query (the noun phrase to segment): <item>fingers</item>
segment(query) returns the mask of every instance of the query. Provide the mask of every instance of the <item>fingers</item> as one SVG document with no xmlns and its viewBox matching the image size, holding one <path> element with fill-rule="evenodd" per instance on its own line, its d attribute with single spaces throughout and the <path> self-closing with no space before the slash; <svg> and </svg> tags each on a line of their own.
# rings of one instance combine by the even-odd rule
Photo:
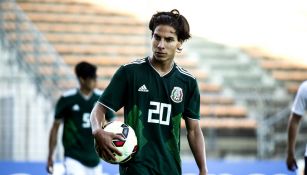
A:
<svg viewBox="0 0 307 175">
<path fill-rule="evenodd" d="M 111 148 L 113 157 L 115 158 L 115 156 L 113 153 L 117 154 L 117 155 L 121 156 L 122 154 L 115 146 L 111 146 L 113 147 Z M 113 159 L 115 160 L 117 159 Z"/>
<path fill-rule="evenodd" d="M 119 139 L 117 140 L 125 141 L 125 139 L 123 135 L 119 134 L 114 134 L 113 136 L 113 140 Z"/>
<path fill-rule="evenodd" d="M 298 167 L 296 162 L 295 160 L 291 168 L 291 171 L 294 171 L 298 169 Z"/>
<path fill-rule="evenodd" d="M 113 141 L 116 140 L 125 140 L 122 136 L 114 134 L 115 133 L 105 132 L 102 129 L 102 132 L 98 133 L 95 137 L 99 152 L 99 155 L 108 161 L 109 160 L 116 160 L 115 156 L 118 155 L 122 155 L 120 151 L 114 146 Z"/>
<path fill-rule="evenodd" d="M 294 160 L 290 162 L 287 162 L 287 166 L 288 170 L 293 171 L 297 170 L 298 167 L 296 161 Z"/>
<path fill-rule="evenodd" d="M 122 135 L 118 134 L 114 134 L 113 137 L 113 142 L 116 141 L 125 141 L 125 139 Z M 113 143 L 112 146 L 113 144 L 112 151 L 116 154 L 121 156 L 122 154 L 114 145 Z"/>
<path fill-rule="evenodd" d="M 47 163 L 46 170 L 48 173 L 49 174 L 53 174 L 53 162 L 52 157 L 48 157 Z"/>
<path fill-rule="evenodd" d="M 116 160 L 115 156 L 116 154 L 120 156 L 123 154 L 115 147 L 113 143 L 112 143 L 110 144 L 106 147 L 101 149 L 103 157 L 104 157 L 109 160 Z"/>
<path fill-rule="evenodd" d="M 48 175 L 49 174 L 53 174 L 53 166 L 52 165 L 48 165 L 47 168 Z"/>
</svg>

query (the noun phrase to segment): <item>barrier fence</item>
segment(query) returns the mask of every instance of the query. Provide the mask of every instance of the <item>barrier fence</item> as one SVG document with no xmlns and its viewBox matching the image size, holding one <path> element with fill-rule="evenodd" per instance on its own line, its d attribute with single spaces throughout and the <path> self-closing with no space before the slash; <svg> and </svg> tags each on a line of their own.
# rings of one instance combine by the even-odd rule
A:
<svg viewBox="0 0 307 175">
<path fill-rule="evenodd" d="M 209 175 L 299 175 L 299 172 L 291 172 L 287 170 L 284 160 L 268 160 L 246 161 L 242 160 L 238 161 L 209 160 L 208 163 Z M 2 161 L 0 164 L 0 175 L 42 175 L 47 174 L 45 170 L 45 162 L 8 162 Z M 192 160 L 183 160 L 182 165 L 183 171 L 183 175 L 198 175 L 196 163 Z M 118 166 L 102 162 L 104 171 L 102 175 L 118 175 Z M 59 162 L 54 165 L 54 175 L 62 175 L 64 171 L 64 168 L 61 162 Z"/>
</svg>

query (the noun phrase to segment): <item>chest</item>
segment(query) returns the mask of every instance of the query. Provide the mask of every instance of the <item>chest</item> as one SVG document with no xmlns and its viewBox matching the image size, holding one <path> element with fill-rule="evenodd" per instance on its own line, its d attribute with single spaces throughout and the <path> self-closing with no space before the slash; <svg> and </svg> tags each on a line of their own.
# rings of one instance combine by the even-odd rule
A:
<svg viewBox="0 0 307 175">
<path fill-rule="evenodd" d="M 170 76 L 161 77 L 153 73 L 147 72 L 148 73 L 139 74 L 132 76 L 128 82 L 128 90 L 130 95 L 131 93 L 133 97 L 137 97 L 139 100 L 164 102 L 170 104 L 179 104 L 183 102 L 185 97 L 189 90 L 189 86 L 183 79 L 175 74 Z"/>
</svg>

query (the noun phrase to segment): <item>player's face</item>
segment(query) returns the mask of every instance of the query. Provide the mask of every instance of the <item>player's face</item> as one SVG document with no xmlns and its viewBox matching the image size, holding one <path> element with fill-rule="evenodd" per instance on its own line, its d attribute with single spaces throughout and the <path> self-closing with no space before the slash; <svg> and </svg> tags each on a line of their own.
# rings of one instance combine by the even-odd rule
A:
<svg viewBox="0 0 307 175">
<path fill-rule="evenodd" d="M 178 38 L 176 34 L 176 30 L 172 27 L 168 25 L 160 25 L 155 28 L 155 29 L 153 33 L 152 40 L 152 45 L 153 57 L 156 61 L 161 62 L 167 62 L 171 63 L 173 60 L 177 49 L 181 47 L 181 42 L 178 41 Z"/>
<path fill-rule="evenodd" d="M 97 81 L 96 78 L 85 78 L 87 79 L 80 78 L 80 80 L 81 88 L 82 88 L 88 91 L 92 91 L 95 87 L 96 88 Z"/>
</svg>

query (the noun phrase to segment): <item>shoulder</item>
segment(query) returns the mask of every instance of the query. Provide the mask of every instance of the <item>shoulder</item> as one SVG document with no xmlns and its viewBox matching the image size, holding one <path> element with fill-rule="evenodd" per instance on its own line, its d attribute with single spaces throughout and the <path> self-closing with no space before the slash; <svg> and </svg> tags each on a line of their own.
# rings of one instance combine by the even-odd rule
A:
<svg viewBox="0 0 307 175">
<path fill-rule="evenodd" d="M 61 107 L 65 106 L 73 101 L 74 101 L 75 98 L 74 97 L 78 94 L 78 90 L 76 89 L 70 89 L 62 93 L 60 98 L 59 99 L 57 103 L 58 108 L 59 107 L 61 106 Z"/>
<path fill-rule="evenodd" d="M 70 89 L 66 91 L 65 91 L 62 95 L 61 97 L 65 98 L 70 97 L 76 95 L 78 91 L 76 90 L 78 89 Z"/>
<path fill-rule="evenodd" d="M 145 64 L 146 62 L 146 58 L 141 58 L 143 59 L 137 59 L 127 64 L 124 64 L 123 67 L 133 67 L 139 65 Z"/>
<path fill-rule="evenodd" d="M 300 95 L 306 96 L 307 98 L 307 81 L 305 81 L 300 84 L 297 94 L 298 93 Z"/>
<path fill-rule="evenodd" d="M 301 89 L 307 90 L 307 81 L 305 81 L 301 83 L 300 88 Z"/>
<path fill-rule="evenodd" d="M 120 74 L 120 75 L 124 74 L 126 75 L 139 69 L 143 69 L 146 64 L 146 58 L 142 58 L 144 59 L 137 59 L 121 66 L 117 71 L 116 74 Z M 127 73 L 128 72 L 130 73 Z"/>
<path fill-rule="evenodd" d="M 181 76 L 182 76 L 186 78 L 193 79 L 191 80 L 196 80 L 195 76 L 194 76 L 189 72 L 183 68 L 177 65 L 175 65 L 177 70 Z"/>
</svg>

